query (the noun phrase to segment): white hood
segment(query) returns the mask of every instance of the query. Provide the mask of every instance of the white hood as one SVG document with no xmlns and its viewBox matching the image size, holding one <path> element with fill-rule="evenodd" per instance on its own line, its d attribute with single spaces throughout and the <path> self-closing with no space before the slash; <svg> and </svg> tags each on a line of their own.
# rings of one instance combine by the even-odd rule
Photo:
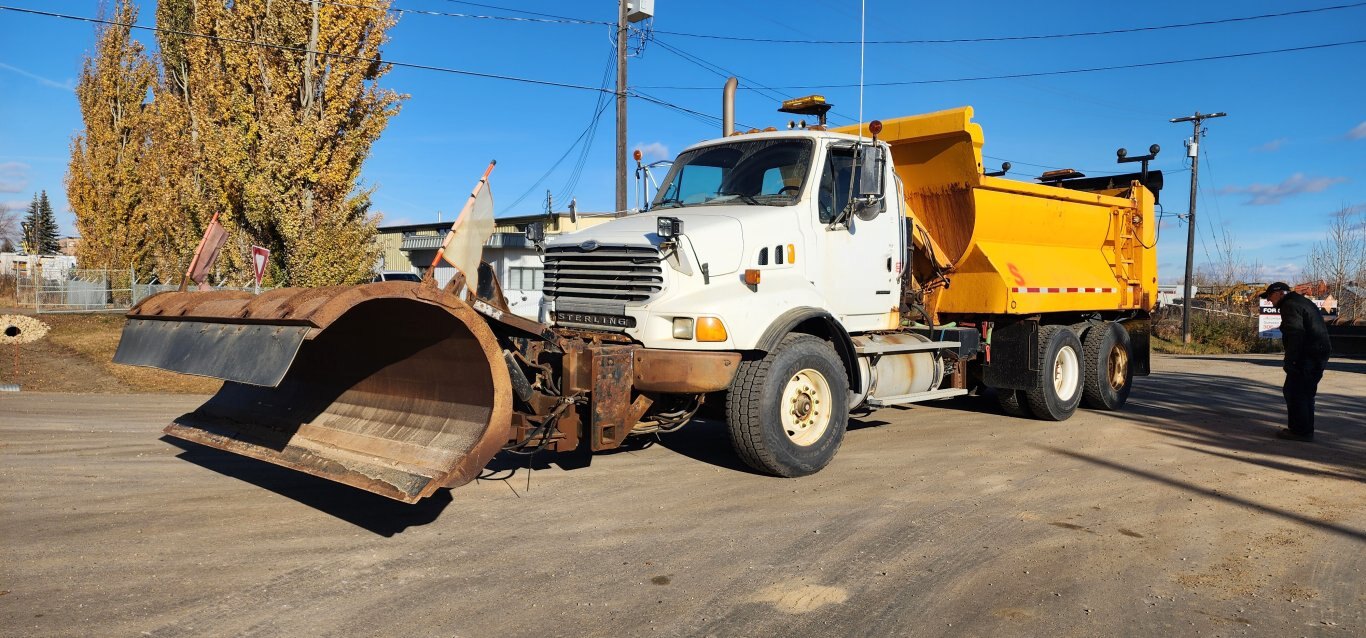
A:
<svg viewBox="0 0 1366 638">
<path fill-rule="evenodd" d="M 701 210 L 693 209 L 667 209 L 658 213 L 643 213 L 619 219 L 568 234 L 547 238 L 546 247 L 562 247 L 580 245 L 593 240 L 600 245 L 659 245 L 661 240 L 656 233 L 658 216 L 670 216 L 683 220 L 685 238 L 682 243 L 686 251 L 694 254 L 699 264 L 708 264 L 708 272 L 714 277 L 739 270 L 744 246 L 743 225 L 738 218 L 727 213 L 751 214 L 757 212 L 758 207 L 724 207 L 716 206 Z"/>
</svg>

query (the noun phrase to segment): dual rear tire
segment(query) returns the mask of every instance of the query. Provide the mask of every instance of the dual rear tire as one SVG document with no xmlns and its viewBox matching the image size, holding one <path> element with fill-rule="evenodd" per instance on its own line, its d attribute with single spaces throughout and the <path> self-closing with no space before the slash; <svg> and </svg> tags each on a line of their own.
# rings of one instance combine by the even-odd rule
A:
<svg viewBox="0 0 1366 638">
<path fill-rule="evenodd" d="M 1040 369 L 1034 386 L 1024 390 L 997 389 L 998 402 L 1003 412 L 1013 416 L 1033 416 L 1042 420 L 1061 421 L 1070 417 L 1080 405 L 1101 410 L 1119 410 L 1127 401 L 1132 381 L 1130 341 L 1126 330 L 1118 323 L 1107 322 L 1090 327 L 1080 339 L 1074 330 L 1064 325 L 1041 326 L 1038 336 L 1038 358 Z"/>
</svg>

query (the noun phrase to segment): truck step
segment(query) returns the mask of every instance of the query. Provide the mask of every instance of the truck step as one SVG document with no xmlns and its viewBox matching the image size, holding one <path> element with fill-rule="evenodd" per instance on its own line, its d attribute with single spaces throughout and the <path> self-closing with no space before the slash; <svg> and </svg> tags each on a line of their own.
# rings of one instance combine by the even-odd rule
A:
<svg viewBox="0 0 1366 638">
<path fill-rule="evenodd" d="M 869 356 L 944 349 L 956 349 L 962 344 L 958 341 L 933 341 L 920 343 L 902 344 L 874 344 L 855 346 L 856 353 L 860 356 Z"/>
<path fill-rule="evenodd" d="M 903 404 L 952 397 L 966 395 L 968 390 L 960 388 L 951 388 L 891 397 L 869 398 L 867 403 L 871 406 L 879 407 Z"/>
</svg>

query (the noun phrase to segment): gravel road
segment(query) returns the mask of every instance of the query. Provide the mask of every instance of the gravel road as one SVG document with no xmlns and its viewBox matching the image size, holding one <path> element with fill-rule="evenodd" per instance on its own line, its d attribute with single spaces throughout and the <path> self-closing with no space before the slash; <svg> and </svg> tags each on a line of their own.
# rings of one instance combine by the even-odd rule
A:
<svg viewBox="0 0 1366 638">
<path fill-rule="evenodd" d="M 1154 376 L 1139 380 L 1125 412 L 1081 412 L 1063 424 L 1021 420 L 996 415 L 993 400 L 971 398 L 876 412 L 856 421 L 833 465 L 815 476 L 793 480 L 754 475 L 732 454 L 723 426 L 703 421 L 653 444 L 583 459 L 537 457 L 535 470 L 497 460 L 485 479 L 410 507 L 256 461 L 161 437 L 159 428 L 203 398 L 166 395 L 5 394 L 0 399 L 0 631 L 13 636 L 1080 636 L 1362 636 L 1366 627 L 1366 362 L 1334 359 L 1320 389 L 1318 441 L 1309 445 L 1272 438 L 1284 415 L 1276 357 L 1156 357 Z"/>
</svg>

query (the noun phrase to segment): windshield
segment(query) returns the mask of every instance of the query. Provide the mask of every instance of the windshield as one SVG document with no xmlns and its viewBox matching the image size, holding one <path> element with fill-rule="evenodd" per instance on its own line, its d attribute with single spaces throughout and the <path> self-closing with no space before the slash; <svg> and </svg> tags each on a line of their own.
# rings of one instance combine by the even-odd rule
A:
<svg viewBox="0 0 1366 638">
<path fill-rule="evenodd" d="M 664 208 L 729 203 L 784 206 L 794 204 L 799 200 L 807 175 L 813 147 L 811 140 L 777 139 L 732 142 L 686 151 L 676 159 L 651 207 Z"/>
</svg>

